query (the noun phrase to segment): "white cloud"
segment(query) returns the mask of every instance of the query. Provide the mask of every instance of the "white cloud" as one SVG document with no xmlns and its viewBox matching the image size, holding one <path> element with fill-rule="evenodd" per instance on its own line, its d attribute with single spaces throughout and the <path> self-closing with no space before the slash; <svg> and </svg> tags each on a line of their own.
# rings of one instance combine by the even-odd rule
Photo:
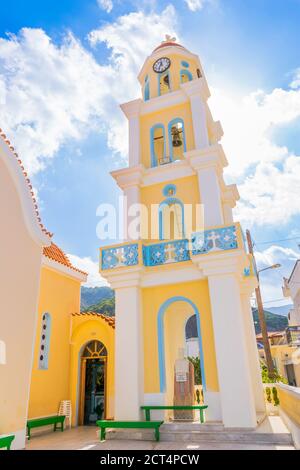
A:
<svg viewBox="0 0 300 470">
<path fill-rule="evenodd" d="M 89 287 L 106 286 L 108 285 L 106 281 L 99 273 L 99 263 L 95 262 L 89 257 L 84 257 L 82 258 L 76 255 L 68 254 L 68 258 L 75 267 L 83 271 L 88 273 L 87 283 L 84 284 L 84 286 Z"/>
<path fill-rule="evenodd" d="M 274 133 L 278 127 L 287 124 L 291 125 L 295 119 L 300 118 L 300 89 L 275 89 L 269 93 L 258 91 L 242 97 L 217 89 L 212 90 L 212 98 L 210 104 L 215 118 L 220 119 L 224 130 L 223 144 L 229 161 L 229 166 L 225 173 L 232 179 L 239 178 L 243 181 L 239 186 L 241 197 L 236 214 L 238 218 L 250 224 L 256 223 L 260 225 L 288 222 L 292 216 L 300 213 L 298 198 L 300 183 L 300 158 L 290 153 L 287 147 L 277 145 L 274 141 Z"/>
<path fill-rule="evenodd" d="M 257 262 L 258 270 L 276 264 L 281 264 L 281 268 L 272 270 L 268 270 L 260 274 L 260 282 L 263 299 L 266 303 L 265 308 L 278 305 L 291 304 L 291 298 L 283 298 L 282 288 L 283 282 L 283 277 L 289 277 L 290 274 L 295 262 L 299 258 L 299 253 L 290 248 L 286 248 L 278 245 L 273 245 L 262 251 L 255 251 L 255 257 Z M 258 246 L 258 250 L 262 247 Z M 281 302 L 277 300 L 282 299 Z M 275 300 L 278 302 L 271 302 Z"/>
<path fill-rule="evenodd" d="M 97 2 L 100 8 L 104 10 L 108 13 L 110 13 L 111 12 L 113 8 L 113 4 L 112 0 L 97 0 Z"/>
<path fill-rule="evenodd" d="M 205 3 L 207 3 L 208 0 L 185 0 L 185 2 L 190 10 L 194 12 L 202 9 Z"/>
<path fill-rule="evenodd" d="M 123 159 L 127 154 L 127 125 L 118 105 L 137 96 L 138 90 L 137 74 L 146 54 L 161 42 L 166 32 L 173 34 L 176 17 L 175 9 L 169 5 L 161 14 L 137 12 L 122 16 L 115 23 L 107 24 L 89 34 L 89 41 L 96 47 L 99 42 L 104 42 L 110 50 L 109 64 L 102 65 L 97 63 L 95 59 L 72 34 L 67 34 L 60 45 L 54 44 L 42 29 L 23 28 L 18 36 L 10 35 L 5 39 L 0 37 L 0 124 L 18 150 L 28 172 L 32 174 L 38 171 L 70 140 L 82 140 L 90 131 L 107 132 L 109 146 L 113 152 L 118 152 Z"/>
</svg>

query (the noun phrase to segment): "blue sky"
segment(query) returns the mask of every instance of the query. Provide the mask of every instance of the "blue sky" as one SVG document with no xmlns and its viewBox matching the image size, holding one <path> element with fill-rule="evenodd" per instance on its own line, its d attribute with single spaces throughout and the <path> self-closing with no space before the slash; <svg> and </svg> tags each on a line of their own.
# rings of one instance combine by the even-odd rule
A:
<svg viewBox="0 0 300 470">
<path fill-rule="evenodd" d="M 44 224 L 55 233 L 55 239 L 76 262 L 92 271 L 91 282 L 95 282 L 99 242 L 96 235 L 96 209 L 101 202 L 116 203 L 119 193 L 108 171 L 126 165 L 126 124 L 117 104 L 138 97 L 139 89 L 135 77 L 145 57 L 162 40 L 165 33 L 175 34 L 186 47 L 200 55 L 212 93 L 210 104 L 215 118 L 221 120 L 225 133 L 223 143 L 230 165 L 226 173 L 227 182 L 238 182 L 242 200 L 235 215 L 242 220 L 244 228 L 250 227 L 256 242 L 258 260 L 261 266 L 278 261 L 284 266 L 276 272 L 263 275 L 265 305 L 273 306 L 282 295 L 280 288 L 282 275 L 288 275 L 299 253 L 297 245 L 300 241 L 300 207 L 298 203 L 300 187 L 300 67 L 298 45 L 300 41 L 300 0 L 187 0 L 178 1 L 64 0 L 60 2 L 28 0 L 12 0 L 1 5 L 0 34 L 0 125 L 8 134 L 26 165 L 37 191 Z"/>
</svg>

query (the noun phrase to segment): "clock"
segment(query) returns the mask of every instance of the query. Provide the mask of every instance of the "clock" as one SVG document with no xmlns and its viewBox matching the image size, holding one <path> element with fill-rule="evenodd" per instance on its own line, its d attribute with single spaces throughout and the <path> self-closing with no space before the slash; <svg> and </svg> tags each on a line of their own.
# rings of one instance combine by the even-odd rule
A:
<svg viewBox="0 0 300 470">
<path fill-rule="evenodd" d="M 167 70 L 168 70 L 171 65 L 171 61 L 170 59 L 166 57 L 161 57 L 163 58 L 160 58 L 155 62 L 153 66 L 153 70 L 157 73 L 161 73 L 166 71 Z"/>
</svg>

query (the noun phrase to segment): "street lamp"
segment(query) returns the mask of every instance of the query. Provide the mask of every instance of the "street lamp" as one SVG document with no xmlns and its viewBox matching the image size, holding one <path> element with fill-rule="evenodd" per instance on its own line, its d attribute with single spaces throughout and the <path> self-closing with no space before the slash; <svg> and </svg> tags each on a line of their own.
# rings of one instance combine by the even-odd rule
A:
<svg viewBox="0 0 300 470">
<path fill-rule="evenodd" d="M 269 266 L 260 270 L 258 270 L 258 274 L 264 271 L 271 269 L 276 269 L 281 267 L 281 264 L 276 264 Z"/>
<path fill-rule="evenodd" d="M 275 264 L 259 270 L 256 270 L 258 283 L 257 287 L 255 288 L 258 316 L 262 337 L 262 341 L 264 348 L 266 361 L 268 372 L 269 377 L 273 378 L 275 374 L 274 364 L 273 363 L 270 346 L 267 329 L 264 313 L 263 305 L 260 287 L 259 273 L 260 273 L 269 269 L 276 269 L 282 266 L 279 264 Z M 247 230 L 246 233 L 249 250 L 249 252 L 253 257 L 255 267 L 256 266 L 252 240 L 251 235 L 249 230 Z"/>
</svg>

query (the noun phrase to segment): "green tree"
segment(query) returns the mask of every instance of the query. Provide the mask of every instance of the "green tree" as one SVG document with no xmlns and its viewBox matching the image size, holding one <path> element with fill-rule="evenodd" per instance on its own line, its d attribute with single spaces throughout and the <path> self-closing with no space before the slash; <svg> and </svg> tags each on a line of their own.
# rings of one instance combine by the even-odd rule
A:
<svg viewBox="0 0 300 470">
<path fill-rule="evenodd" d="M 193 364 L 194 368 L 194 375 L 195 385 L 202 385 L 202 380 L 200 362 L 200 358 L 198 357 L 188 357 L 188 360 Z"/>
</svg>

